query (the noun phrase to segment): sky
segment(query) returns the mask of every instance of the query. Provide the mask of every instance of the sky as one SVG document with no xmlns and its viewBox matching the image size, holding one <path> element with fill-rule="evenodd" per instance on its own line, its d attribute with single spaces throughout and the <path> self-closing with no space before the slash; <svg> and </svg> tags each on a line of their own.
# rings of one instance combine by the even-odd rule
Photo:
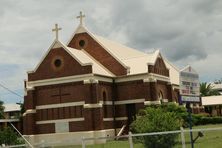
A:
<svg viewBox="0 0 222 148">
<path fill-rule="evenodd" d="M 24 79 L 27 79 L 27 71 L 33 70 L 54 40 L 55 34 L 51 32 L 56 22 L 62 29 L 59 35 L 59 39 L 66 44 L 80 22 L 76 18 L 81 10 L 86 16 L 84 20 L 85 26 L 93 33 L 118 42 L 133 48 L 146 52 L 150 51 L 150 49 L 160 49 L 163 56 L 180 69 L 189 64 L 199 73 L 201 82 L 207 82 L 222 78 L 222 68 L 221 64 L 222 52 L 222 0 L 216 0 L 137 0 L 139 1 L 131 0 L 59 0 L 0 0 L 0 83 L 18 94 L 17 96 L 0 87 L 0 99 L 7 103 L 22 102 L 24 93 Z"/>
</svg>

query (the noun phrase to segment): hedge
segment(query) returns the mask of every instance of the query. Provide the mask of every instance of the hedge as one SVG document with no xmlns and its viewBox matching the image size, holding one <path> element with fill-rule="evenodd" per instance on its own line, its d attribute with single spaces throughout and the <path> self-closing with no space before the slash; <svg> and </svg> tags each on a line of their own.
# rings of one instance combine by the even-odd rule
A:
<svg viewBox="0 0 222 148">
<path fill-rule="evenodd" d="M 222 122 L 222 117 L 194 117 L 193 123 L 195 124 L 193 125 L 199 125 L 214 124 L 221 124 Z"/>
</svg>

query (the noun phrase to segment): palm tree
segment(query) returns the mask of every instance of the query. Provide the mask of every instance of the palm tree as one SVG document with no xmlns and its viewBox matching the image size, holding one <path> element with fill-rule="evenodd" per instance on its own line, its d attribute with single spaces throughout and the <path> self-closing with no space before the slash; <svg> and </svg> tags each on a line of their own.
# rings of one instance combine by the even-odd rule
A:
<svg viewBox="0 0 222 148">
<path fill-rule="evenodd" d="M 202 82 L 204 83 L 200 83 L 200 90 L 201 96 L 209 96 L 220 95 L 219 91 L 218 90 L 214 90 L 212 85 L 210 84 L 205 83 L 207 82 Z"/>
<path fill-rule="evenodd" d="M 3 107 L 4 102 L 0 100 L 0 119 L 4 118 L 3 117 L 4 109 L 4 105 Z"/>
</svg>

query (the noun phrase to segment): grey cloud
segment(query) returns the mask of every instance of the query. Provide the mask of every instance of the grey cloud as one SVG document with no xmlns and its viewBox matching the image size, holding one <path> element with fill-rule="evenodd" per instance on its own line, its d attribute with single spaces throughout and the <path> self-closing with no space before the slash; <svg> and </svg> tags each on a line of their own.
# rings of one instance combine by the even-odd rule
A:
<svg viewBox="0 0 222 148">
<path fill-rule="evenodd" d="M 56 22 L 63 28 L 60 34 L 60 39 L 66 43 L 74 31 L 78 24 L 76 17 L 81 9 L 86 15 L 85 24 L 90 31 L 121 43 L 125 43 L 129 46 L 142 50 L 153 48 L 161 48 L 163 55 L 175 63 L 187 63 L 192 62 L 192 64 L 199 63 L 197 67 L 203 72 L 207 70 L 201 69 L 202 63 L 198 61 L 205 61 L 204 66 L 212 59 L 208 56 L 213 53 L 222 54 L 221 47 L 222 47 L 221 34 L 222 27 L 221 23 L 222 17 L 221 13 L 222 1 L 218 0 L 186 0 L 182 1 L 174 0 L 158 0 L 154 1 L 150 0 L 142 0 L 138 1 L 132 0 L 123 1 L 115 0 L 109 0 L 105 1 L 101 0 L 90 1 L 70 0 L 22 0 L 18 1 L 10 0 L 0 0 L 0 57 L 1 59 L 0 64 L 6 65 L 15 64 L 19 65 L 17 73 L 13 78 L 8 78 L 4 80 L 7 84 L 9 80 L 10 86 L 21 88 L 22 81 L 26 76 L 25 71 L 34 68 L 46 51 L 54 39 L 54 34 L 50 31 Z M 9 55 L 11 58 L 7 58 Z"/>
<path fill-rule="evenodd" d="M 172 3 L 172 1 L 164 2 L 156 1 L 152 3 L 152 6 L 150 1 L 146 2 L 142 1 L 128 1 L 127 7 L 123 1 L 113 5 L 112 20 L 113 24 L 111 28 L 117 32 L 122 32 L 128 39 L 127 45 L 140 49 L 155 48 L 162 48 L 164 53 L 169 58 L 173 61 L 177 61 L 183 59 L 190 59 L 191 56 L 195 60 L 205 59 L 207 55 L 205 44 L 205 39 L 200 36 L 201 32 L 213 32 L 214 28 L 209 28 L 210 23 L 206 21 L 212 20 L 211 16 L 216 14 L 215 9 L 218 9 L 221 3 L 220 1 L 210 2 L 209 0 L 201 1 L 199 0 L 194 2 L 194 1 L 189 0 L 185 2 L 178 2 Z M 211 8 L 206 8 L 208 6 Z M 128 15 L 121 15 L 126 14 Z"/>
<path fill-rule="evenodd" d="M 9 0 L 1 0 L 0 3 L 0 16 L 2 16 L 6 13 L 5 12 L 9 10 L 12 5 L 12 2 Z"/>
<path fill-rule="evenodd" d="M 205 15 L 210 15 L 218 11 L 219 10 L 221 10 L 222 2 L 221 0 L 217 0 L 211 1 L 213 0 L 195 0 L 197 1 L 192 1 L 190 4 L 190 5 L 194 12 L 198 13 L 207 14 Z"/>
</svg>

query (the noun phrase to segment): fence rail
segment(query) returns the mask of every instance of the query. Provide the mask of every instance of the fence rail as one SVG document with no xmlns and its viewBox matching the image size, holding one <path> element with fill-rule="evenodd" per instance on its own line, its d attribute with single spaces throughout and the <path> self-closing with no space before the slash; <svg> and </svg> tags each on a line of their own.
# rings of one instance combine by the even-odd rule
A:
<svg viewBox="0 0 222 148">
<path fill-rule="evenodd" d="M 180 130 L 172 131 L 157 132 L 147 133 L 136 133 L 134 134 L 130 132 L 128 135 L 119 136 L 107 137 L 102 137 L 88 138 L 84 138 L 83 136 L 82 141 L 82 148 L 86 148 L 87 142 L 87 141 L 96 140 L 104 140 L 115 139 L 124 138 L 128 138 L 128 140 L 130 148 L 131 148 L 135 147 L 133 146 L 134 144 L 132 139 L 135 137 L 153 136 L 158 135 L 175 134 L 180 134 L 181 136 L 181 147 L 184 148 L 186 147 L 185 137 L 185 133 L 195 132 L 199 132 L 216 131 L 222 131 L 222 127 L 218 128 L 209 128 L 193 129 L 183 129 L 182 126 Z"/>
<path fill-rule="evenodd" d="M 181 148 L 185 148 L 189 146 L 190 139 L 189 138 L 189 133 L 192 132 L 196 134 L 196 136 L 198 132 L 202 132 L 206 134 L 206 140 L 208 139 L 209 141 L 209 134 L 214 135 L 216 132 L 214 140 L 215 139 L 219 139 L 217 140 L 222 141 L 222 131 L 222 127 L 212 128 L 205 128 L 191 129 L 193 130 L 187 129 L 183 129 L 182 126 L 180 130 L 172 131 L 157 132 L 147 133 L 131 133 L 130 131 L 128 135 L 116 136 L 98 137 L 86 138 L 82 137 L 80 145 L 74 147 L 83 148 L 101 148 L 99 147 L 108 148 L 114 147 L 116 148 L 120 148 L 124 147 L 131 148 L 144 147 L 142 146 L 137 146 L 136 140 L 146 139 L 160 135 L 178 135 L 177 147 Z M 42 141 L 44 142 L 34 144 L 34 147 L 56 147 L 55 145 L 63 143 L 68 143 L 65 141 L 59 141 L 59 138 L 58 141 L 53 143 L 48 142 L 46 141 Z M 17 147 L 29 147 L 31 146 L 27 144 L 23 144 L 21 145 L 1 146 L 0 147 L 14 148 Z M 201 138 L 199 141 L 197 139 L 197 144 L 202 144 L 200 143 L 206 141 L 203 137 L 201 142 Z M 220 143 L 220 147 L 222 147 L 222 142 Z M 74 145 L 70 146 L 71 147 L 67 146 L 65 147 L 70 148 Z M 77 139 L 73 139 L 74 142 Z M 63 147 L 64 146 L 60 146 L 59 148 Z"/>
</svg>

